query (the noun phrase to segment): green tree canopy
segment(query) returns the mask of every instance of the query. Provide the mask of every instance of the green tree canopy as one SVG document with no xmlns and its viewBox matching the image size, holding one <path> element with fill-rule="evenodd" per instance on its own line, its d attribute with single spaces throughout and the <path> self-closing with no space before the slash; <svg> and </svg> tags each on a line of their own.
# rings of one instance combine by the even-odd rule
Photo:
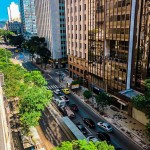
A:
<svg viewBox="0 0 150 150">
<path fill-rule="evenodd" d="M 149 118 L 149 122 L 146 126 L 146 132 L 148 136 L 148 137 L 150 141 L 150 79 L 146 79 L 148 80 L 145 80 L 145 89 L 146 87 L 145 93 L 144 95 L 140 94 L 138 96 L 134 97 L 131 99 L 134 107 L 135 107 L 139 110 L 143 111 L 145 114 L 147 118 L 148 120 Z"/>
<path fill-rule="evenodd" d="M 67 142 L 62 142 L 61 146 L 55 148 L 52 150 L 114 150 L 114 147 L 111 145 L 109 145 L 105 142 L 98 142 L 94 143 L 92 142 L 88 142 L 85 140 L 77 140 L 75 141 L 70 141 L 72 142 L 66 141 Z"/>
<path fill-rule="evenodd" d="M 111 96 L 110 98 L 105 92 L 101 92 L 100 94 L 95 96 L 97 104 L 99 105 L 97 106 L 100 106 L 104 112 L 104 109 L 106 106 L 111 104 L 112 102 Z"/>
<path fill-rule="evenodd" d="M 2 57 L 0 57 L 0 70 L 4 75 L 5 84 L 3 88 L 4 90 L 5 95 L 7 99 L 12 100 L 16 98 L 17 96 L 18 102 L 17 100 L 15 101 L 19 107 L 20 108 L 16 108 L 19 110 L 20 122 L 23 128 L 23 130 L 28 131 L 29 127 L 37 125 L 39 120 L 41 116 L 41 111 L 43 111 L 46 105 L 48 105 L 51 100 L 52 96 L 52 91 L 46 89 L 47 82 L 39 71 L 33 71 L 29 72 L 22 67 L 21 66 L 12 64 L 8 59 L 9 64 L 8 62 L 7 64 L 4 58 L 5 58 L 5 53 L 7 52 L 9 57 L 7 58 L 11 58 L 11 53 L 3 49 L 0 49 L 0 53 Z"/>
<path fill-rule="evenodd" d="M 85 98 L 89 99 L 90 98 L 92 97 L 92 92 L 88 90 L 85 90 L 83 94 Z"/>
</svg>

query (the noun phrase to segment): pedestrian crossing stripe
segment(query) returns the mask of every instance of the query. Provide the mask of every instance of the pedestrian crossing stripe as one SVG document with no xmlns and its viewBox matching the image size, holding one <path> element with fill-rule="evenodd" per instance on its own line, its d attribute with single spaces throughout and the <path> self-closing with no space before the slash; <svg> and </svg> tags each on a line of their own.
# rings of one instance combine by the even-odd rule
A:
<svg viewBox="0 0 150 150">
<path fill-rule="evenodd" d="M 51 86 L 47 86 L 47 89 L 51 90 L 52 89 L 64 88 L 63 87 L 62 85 L 49 85 Z"/>
</svg>

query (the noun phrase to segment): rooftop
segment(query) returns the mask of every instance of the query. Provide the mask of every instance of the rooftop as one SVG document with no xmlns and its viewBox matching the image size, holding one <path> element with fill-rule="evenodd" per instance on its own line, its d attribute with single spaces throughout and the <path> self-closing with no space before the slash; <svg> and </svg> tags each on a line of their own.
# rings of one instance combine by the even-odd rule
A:
<svg viewBox="0 0 150 150">
<path fill-rule="evenodd" d="M 129 98 L 135 97 L 136 96 L 142 93 L 139 93 L 139 92 L 132 89 L 127 89 L 129 90 L 125 90 L 118 92 L 121 94 Z"/>
</svg>

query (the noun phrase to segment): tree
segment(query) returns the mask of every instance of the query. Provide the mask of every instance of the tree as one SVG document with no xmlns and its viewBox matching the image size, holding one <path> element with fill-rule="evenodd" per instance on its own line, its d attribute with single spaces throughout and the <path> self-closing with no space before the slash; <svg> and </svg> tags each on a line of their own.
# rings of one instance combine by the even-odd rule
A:
<svg viewBox="0 0 150 150">
<path fill-rule="evenodd" d="M 6 49 L 3 48 L 0 48 L 0 62 L 5 62 L 5 63 L 9 63 L 10 62 L 9 60 L 12 56 L 11 52 Z M 8 61 L 6 62 L 6 61 Z M 7 59 L 7 60 L 6 60 Z"/>
<path fill-rule="evenodd" d="M 19 103 L 19 110 L 20 120 L 22 125 L 26 130 L 26 126 L 29 127 L 33 126 L 37 126 L 38 124 L 38 122 L 41 116 L 41 111 L 43 111 L 46 105 L 48 105 L 51 100 L 52 96 L 52 92 L 46 89 L 45 87 L 41 88 L 33 86 L 34 87 L 27 87 L 29 88 L 24 91 L 27 94 L 24 94 Z"/>
<path fill-rule="evenodd" d="M 103 112 L 104 110 L 104 108 L 109 105 L 110 105 L 112 101 L 111 99 L 112 98 L 108 96 L 105 92 L 101 92 L 98 96 L 97 94 L 95 98 L 96 98 L 96 101 L 98 105 L 99 108 L 99 105 L 102 109 Z"/>
<path fill-rule="evenodd" d="M 145 80 L 145 90 L 146 88 L 144 95 L 140 94 L 138 96 L 134 97 L 131 99 L 133 106 L 137 108 L 137 109 L 142 111 L 144 112 L 146 116 L 149 121 L 149 122 L 146 126 L 146 132 L 149 139 L 150 141 L 150 79 L 146 79 L 148 80 Z"/>
<path fill-rule="evenodd" d="M 61 145 L 53 149 L 54 150 L 114 150 L 114 147 L 111 145 L 109 145 L 105 142 L 98 142 L 94 143 L 92 142 L 88 142 L 85 140 L 77 140 L 73 141 L 69 142 L 69 141 L 64 142 L 63 141 Z"/>
<path fill-rule="evenodd" d="M 15 102 L 15 106 L 17 107 L 15 110 L 19 111 L 20 121 L 22 127 L 26 134 L 28 132 L 30 127 L 32 126 L 36 126 L 41 116 L 41 111 L 43 111 L 46 105 L 48 105 L 51 100 L 52 96 L 52 91 L 46 89 L 47 82 L 39 71 L 35 71 L 29 72 L 23 68 L 21 66 L 12 64 L 8 59 L 8 63 L 6 63 L 5 56 L 6 53 L 8 53 L 8 58 L 12 57 L 11 56 L 11 54 L 3 49 L 0 49 L 0 55 L 3 57 L 0 57 L 0 72 L 4 73 L 5 82 L 4 89 L 5 96 L 10 100 L 14 102 Z M 17 98 L 17 101 L 14 100 Z"/>
<path fill-rule="evenodd" d="M 83 94 L 85 98 L 89 99 L 90 98 L 92 97 L 92 92 L 88 90 L 85 90 Z"/>
<path fill-rule="evenodd" d="M 30 37 L 32 38 L 28 41 L 27 41 L 26 45 L 28 49 L 29 53 L 31 53 L 32 57 L 32 60 L 33 62 L 34 54 L 38 51 L 39 47 L 39 37 L 37 36 L 33 36 L 35 37 Z"/>
<path fill-rule="evenodd" d="M 51 56 L 51 52 L 45 47 L 43 47 L 41 48 L 39 53 L 43 63 L 45 64 L 45 68 L 46 70 L 46 65 L 47 65 Z M 40 64 L 42 65 L 42 63 Z M 42 67 L 43 66 L 41 66 L 41 67 Z"/>
<path fill-rule="evenodd" d="M 22 35 L 17 35 L 19 36 L 11 36 L 10 38 L 10 42 L 9 40 L 10 44 L 11 44 L 15 46 L 19 46 L 17 47 L 21 48 L 21 46 L 24 41 L 24 39 Z"/>
</svg>

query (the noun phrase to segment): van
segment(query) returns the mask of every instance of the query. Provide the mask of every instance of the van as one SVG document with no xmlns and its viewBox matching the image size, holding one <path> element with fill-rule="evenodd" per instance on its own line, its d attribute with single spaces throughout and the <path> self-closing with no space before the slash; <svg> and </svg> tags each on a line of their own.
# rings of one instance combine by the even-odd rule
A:
<svg viewBox="0 0 150 150">
<path fill-rule="evenodd" d="M 66 104 L 65 100 L 57 99 L 55 99 L 53 100 L 55 104 L 59 107 L 65 106 Z"/>
</svg>

